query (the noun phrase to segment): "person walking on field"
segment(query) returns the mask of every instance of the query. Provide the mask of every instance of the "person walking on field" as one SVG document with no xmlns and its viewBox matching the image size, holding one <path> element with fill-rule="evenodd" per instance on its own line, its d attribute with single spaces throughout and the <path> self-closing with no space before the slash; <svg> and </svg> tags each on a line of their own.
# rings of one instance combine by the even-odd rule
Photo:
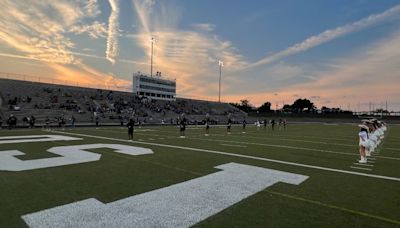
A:
<svg viewBox="0 0 400 228">
<path fill-rule="evenodd" d="M 206 114 L 205 127 L 206 131 L 205 136 L 209 136 L 210 122 L 210 118 L 208 113 Z"/>
<path fill-rule="evenodd" d="M 133 139 L 134 123 L 133 119 L 131 118 L 127 124 L 126 127 L 127 125 L 128 131 L 128 139 L 132 141 Z"/>
</svg>

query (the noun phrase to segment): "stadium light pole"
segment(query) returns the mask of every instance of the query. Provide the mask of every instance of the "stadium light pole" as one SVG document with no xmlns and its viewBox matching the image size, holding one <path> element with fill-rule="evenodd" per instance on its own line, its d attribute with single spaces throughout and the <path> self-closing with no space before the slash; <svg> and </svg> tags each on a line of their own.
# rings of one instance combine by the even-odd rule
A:
<svg viewBox="0 0 400 228">
<path fill-rule="evenodd" d="M 220 104 L 221 89 L 221 83 L 222 67 L 224 66 L 222 61 L 219 60 L 218 62 L 219 66 L 219 96 L 218 101 Z"/>
<path fill-rule="evenodd" d="M 151 70 L 150 75 L 152 78 L 153 66 L 153 47 L 155 40 L 154 36 L 153 38 L 152 36 L 150 42 L 151 40 Z"/>
</svg>

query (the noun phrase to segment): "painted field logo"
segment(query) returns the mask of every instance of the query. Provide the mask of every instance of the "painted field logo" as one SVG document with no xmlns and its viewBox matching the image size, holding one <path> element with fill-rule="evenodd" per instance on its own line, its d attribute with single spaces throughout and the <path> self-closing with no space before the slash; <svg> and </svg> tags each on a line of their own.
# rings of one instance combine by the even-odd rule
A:
<svg viewBox="0 0 400 228">
<path fill-rule="evenodd" d="M 297 185 L 306 180 L 308 176 L 284 172 L 235 163 L 228 163 L 214 168 L 223 170 L 212 174 L 167 187 L 119 200 L 111 203 L 105 204 L 93 198 L 26 215 L 21 216 L 29 227 L 189 227 L 209 217 L 278 182 L 282 182 Z"/>
<path fill-rule="evenodd" d="M 90 162 L 101 160 L 100 159 L 102 155 L 84 150 L 93 149 L 106 148 L 113 149 L 115 153 L 125 154 L 134 156 L 139 155 L 152 154 L 153 150 L 145 148 L 118 144 L 84 144 L 81 145 L 53 147 L 47 150 L 47 152 L 61 156 L 57 157 L 28 160 L 21 160 L 15 156 L 23 155 L 26 154 L 18 150 L 12 150 L 0 151 L 0 171 L 23 171 L 30 170 L 53 167 L 69 165 Z M 80 138 L 56 135 L 37 135 L 35 136 L 20 136 L 0 137 L 0 143 L 22 143 L 33 142 L 54 141 L 65 140 L 63 141 L 78 140 L 83 140 Z"/>
</svg>

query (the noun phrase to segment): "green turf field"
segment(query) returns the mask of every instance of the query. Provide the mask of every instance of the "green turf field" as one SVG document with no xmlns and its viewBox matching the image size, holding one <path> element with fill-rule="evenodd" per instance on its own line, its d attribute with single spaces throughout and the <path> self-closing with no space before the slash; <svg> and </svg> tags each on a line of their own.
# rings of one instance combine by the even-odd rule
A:
<svg viewBox="0 0 400 228">
<path fill-rule="evenodd" d="M 241 126 L 233 127 L 232 134 L 228 135 L 225 128 L 215 127 L 210 130 L 210 136 L 204 136 L 204 128 L 188 128 L 185 138 L 178 138 L 179 132 L 177 127 L 148 127 L 136 128 L 133 142 L 128 141 L 127 130 L 119 127 L 83 128 L 49 131 L 33 130 L 0 130 L 0 137 L 30 135 L 60 135 L 79 138 L 83 140 L 63 141 L 3 143 L 6 139 L 0 138 L 0 156 L 4 151 L 19 150 L 27 155 L 16 156 L 21 160 L 30 161 L 37 159 L 61 157 L 53 153 L 46 152 L 49 148 L 65 146 L 89 144 L 119 144 L 152 149 L 154 153 L 135 156 L 113 152 L 110 148 L 90 149 L 86 150 L 102 156 L 99 161 L 21 171 L 0 171 L 0 227 L 27 227 L 21 216 L 93 198 L 105 204 L 111 205 L 116 201 L 169 186 L 173 186 L 220 172 L 216 167 L 224 164 L 235 163 L 270 169 L 308 176 L 306 180 L 297 185 L 278 182 L 251 195 L 195 224 L 199 227 L 400 227 L 400 126 L 390 126 L 382 143 L 368 164 L 364 165 L 353 164 L 358 160 L 358 129 L 355 125 L 343 124 L 337 125 L 315 124 L 292 124 L 284 131 L 259 128 L 248 125 L 244 135 Z M 201 205 L 197 208 L 201 210 L 203 199 L 184 203 L 177 205 L 162 205 L 156 208 L 167 207 L 172 211 L 177 207 L 190 203 Z M 187 211 L 178 218 L 189 217 L 193 211 Z M 250 179 L 247 185 L 251 186 L 256 179 Z M 155 210 L 154 214 L 162 216 L 162 212 Z M 211 190 L 207 197 L 212 198 L 214 194 Z M 175 196 L 186 195 L 184 191 Z"/>
</svg>

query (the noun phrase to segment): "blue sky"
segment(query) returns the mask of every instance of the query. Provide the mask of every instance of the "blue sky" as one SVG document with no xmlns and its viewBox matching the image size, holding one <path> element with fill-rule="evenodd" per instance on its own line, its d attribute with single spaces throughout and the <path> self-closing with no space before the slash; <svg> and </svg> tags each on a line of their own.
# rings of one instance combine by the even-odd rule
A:
<svg viewBox="0 0 400 228">
<path fill-rule="evenodd" d="M 400 62 L 400 1 L 386 0 L 375 1 L 359 0 L 311 0 L 305 1 L 283 0 L 276 1 L 268 0 L 215 0 L 74 0 L 68 1 L 34 0 L 29 2 L 4 0 L 0 2 L 0 66 L 2 72 L 29 75 L 52 81 L 61 80 L 65 83 L 130 90 L 131 76 L 135 71 L 149 72 L 150 46 L 150 37 L 156 37 L 154 71 L 162 71 L 165 77 L 176 78 L 178 85 L 178 96 L 215 100 L 218 93 L 218 59 L 224 61 L 222 99 L 226 101 L 238 101 L 245 98 L 257 106 L 268 100 L 279 107 L 298 98 L 309 98 L 319 106 L 349 107 L 354 110 L 368 110 L 370 101 L 380 108 L 388 100 L 390 110 L 400 110 L 399 70 Z"/>
</svg>

